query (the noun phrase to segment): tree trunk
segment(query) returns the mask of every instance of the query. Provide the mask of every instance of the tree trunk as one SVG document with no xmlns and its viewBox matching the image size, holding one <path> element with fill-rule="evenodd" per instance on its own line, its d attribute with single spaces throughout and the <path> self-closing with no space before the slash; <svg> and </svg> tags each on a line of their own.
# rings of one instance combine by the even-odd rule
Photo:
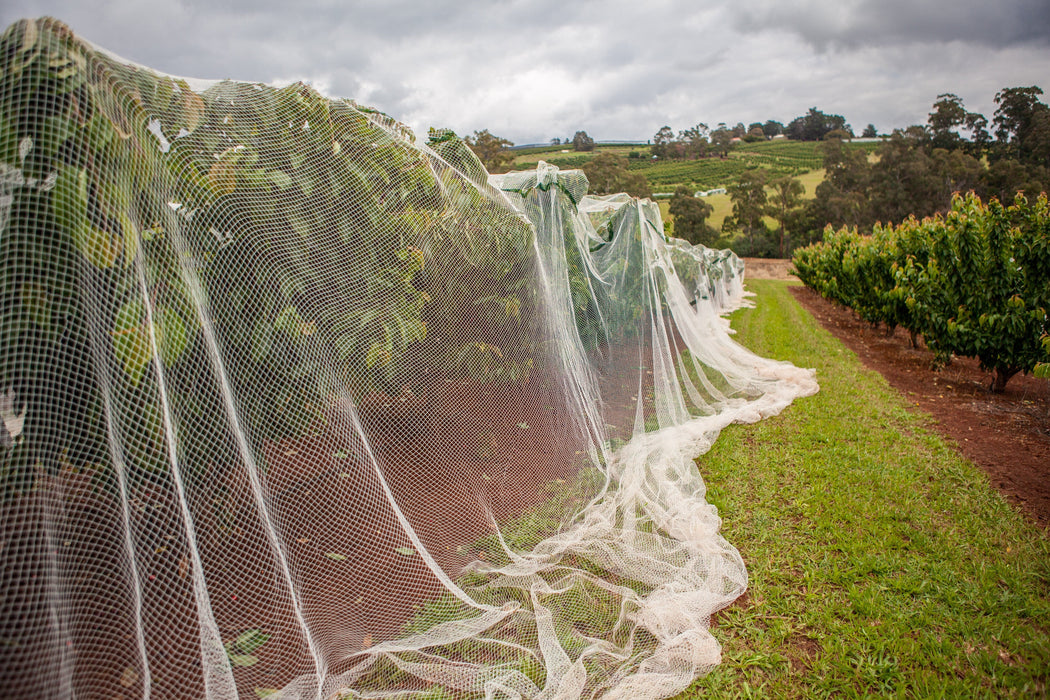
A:
<svg viewBox="0 0 1050 700">
<path fill-rule="evenodd" d="M 909 329 L 909 336 L 910 344 L 911 348 L 918 348 L 918 335 L 917 331 Z"/>
<path fill-rule="evenodd" d="M 1016 368 L 1008 368 L 996 367 L 990 389 L 992 393 L 1003 393 L 1006 385 L 1010 378 L 1020 371 Z"/>
</svg>

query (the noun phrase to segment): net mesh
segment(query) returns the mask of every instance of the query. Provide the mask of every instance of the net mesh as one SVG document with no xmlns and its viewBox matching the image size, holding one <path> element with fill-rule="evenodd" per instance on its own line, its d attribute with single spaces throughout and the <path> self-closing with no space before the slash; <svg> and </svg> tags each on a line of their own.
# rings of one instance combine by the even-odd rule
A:
<svg viewBox="0 0 1050 700">
<path fill-rule="evenodd" d="M 534 171 L 491 177 L 458 138 L 439 131 L 424 145 L 405 126 L 350 101 L 327 99 L 306 86 L 184 81 L 129 64 L 81 40 L 55 19 L 19 21 L 0 39 L 0 410 L 0 668 L 4 697 L 326 698 L 335 697 L 645 698 L 672 695 L 719 662 L 719 646 L 708 631 L 711 615 L 743 593 L 748 579 L 739 554 L 723 538 L 694 461 L 728 423 L 757 420 L 816 390 L 812 372 L 757 357 L 731 340 L 723 313 L 744 303 L 742 263 L 733 255 L 666 238 L 656 205 L 626 196 L 589 197 L 584 175 L 542 164 Z"/>
</svg>

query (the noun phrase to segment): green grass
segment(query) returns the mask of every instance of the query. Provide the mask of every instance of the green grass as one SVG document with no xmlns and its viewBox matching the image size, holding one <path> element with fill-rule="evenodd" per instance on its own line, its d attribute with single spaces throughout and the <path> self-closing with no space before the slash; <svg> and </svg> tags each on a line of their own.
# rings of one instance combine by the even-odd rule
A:
<svg viewBox="0 0 1050 700">
<path fill-rule="evenodd" d="M 708 224 L 720 230 L 724 219 L 732 213 L 732 203 L 728 195 L 713 195 L 705 198 L 705 201 L 712 206 L 713 212 L 708 218 Z M 666 198 L 656 200 L 660 209 L 662 220 L 673 222 L 673 218 L 670 214 L 669 208 L 670 204 L 670 200 Z"/>
<path fill-rule="evenodd" d="M 779 416 L 753 425 L 728 427 L 698 464 L 709 488 L 708 499 L 721 509 L 724 536 L 741 551 L 751 573 L 748 596 L 718 615 L 714 634 L 723 645 L 723 663 L 680 698 L 940 697 L 1046 697 L 1050 666 L 1050 553 L 1047 536 L 1013 509 L 975 466 L 936 433 L 931 420 L 858 360 L 793 301 L 786 282 L 755 280 L 747 285 L 758 293 L 757 308 L 739 311 L 731 317 L 737 340 L 758 353 L 817 369 L 821 393 L 795 402 Z"/>
<path fill-rule="evenodd" d="M 711 205 L 713 210 L 707 222 L 716 229 L 721 229 L 725 218 L 732 214 L 732 202 L 728 194 L 719 194 L 706 197 L 704 201 Z M 816 187 L 824 180 L 825 169 L 821 168 L 816 170 L 806 172 L 796 177 L 803 183 L 805 190 L 803 199 L 814 199 Z M 674 221 L 669 212 L 669 199 L 663 198 L 657 201 L 660 207 L 661 214 L 664 221 Z M 766 217 L 765 222 L 771 229 L 780 226 L 773 218 Z"/>
<path fill-rule="evenodd" d="M 817 169 L 809 171 L 800 175 L 797 179 L 802 183 L 805 189 L 803 199 L 814 199 L 816 188 L 825 179 L 825 169 L 822 167 Z"/>
<path fill-rule="evenodd" d="M 817 368 L 821 392 L 793 403 L 780 415 L 749 426 L 729 426 L 697 464 L 708 485 L 707 498 L 721 510 L 723 535 L 741 551 L 751 573 L 748 595 L 717 616 L 712 632 L 723 645 L 723 663 L 679 698 L 778 698 L 851 697 L 954 698 L 1046 697 L 1050 666 L 1050 541 L 1003 499 L 980 472 L 934 431 L 933 422 L 858 360 L 793 301 L 786 282 L 757 280 L 747 283 L 758 294 L 757 307 L 733 314 L 736 339 L 760 354 Z M 572 647 L 572 629 L 596 633 L 611 626 L 617 609 L 615 600 L 601 601 L 601 592 L 583 587 L 566 603 L 563 642 Z M 552 484 L 552 499 L 544 509 L 503 525 L 504 536 L 526 549 L 555 524 L 562 505 L 581 495 Z M 405 631 L 422 628 L 469 613 L 450 595 L 422 607 Z M 404 673 L 386 664 L 377 664 L 374 681 L 379 688 L 398 683 Z M 543 672 L 529 657 L 511 654 L 503 661 L 538 679 Z M 499 561 L 499 549 L 491 537 L 474 543 L 490 560 Z M 474 641 L 450 646 L 452 657 L 481 654 Z M 564 562 L 587 568 L 587 561 Z"/>
</svg>

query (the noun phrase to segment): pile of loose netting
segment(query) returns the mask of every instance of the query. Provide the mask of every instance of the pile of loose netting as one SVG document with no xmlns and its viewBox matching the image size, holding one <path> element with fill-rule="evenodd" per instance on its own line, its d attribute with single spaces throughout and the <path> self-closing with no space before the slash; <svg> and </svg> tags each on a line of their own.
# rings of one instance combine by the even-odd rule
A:
<svg viewBox="0 0 1050 700">
<path fill-rule="evenodd" d="M 757 357 L 733 342 L 721 314 L 743 303 L 742 266 L 734 256 L 665 238 L 657 206 L 625 196 L 587 198 L 584 175 L 551 167 L 491 178 L 461 141 L 442 131 L 422 145 L 404 126 L 349 101 L 326 99 L 301 83 L 282 88 L 238 82 L 191 83 L 128 64 L 82 41 L 56 20 L 19 21 L 0 38 L 0 429 L 0 685 L 4 697 L 313 698 L 347 697 L 638 698 L 672 695 L 719 661 L 719 646 L 708 631 L 710 617 L 746 589 L 741 557 L 718 533 L 720 522 L 693 461 L 729 422 L 756 421 L 817 390 L 811 371 Z"/>
</svg>

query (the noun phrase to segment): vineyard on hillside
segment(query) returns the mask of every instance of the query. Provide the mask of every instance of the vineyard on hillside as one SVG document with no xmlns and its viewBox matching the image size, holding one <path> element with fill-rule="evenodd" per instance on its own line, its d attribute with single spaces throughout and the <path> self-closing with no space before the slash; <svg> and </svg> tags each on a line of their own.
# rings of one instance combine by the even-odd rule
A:
<svg viewBox="0 0 1050 700">
<path fill-rule="evenodd" d="M 783 140 L 773 140 L 741 144 L 729 156 L 751 164 L 784 170 L 793 169 L 800 172 L 823 168 L 823 154 L 820 148 L 820 142 Z M 846 149 L 863 151 L 869 154 L 875 152 L 881 142 L 876 141 L 848 142 L 842 143 Z"/>
<path fill-rule="evenodd" d="M 796 251 L 793 261 L 800 279 L 825 297 L 849 307 L 869 323 L 908 329 L 914 343 L 920 334 L 933 354 L 935 364 L 944 365 L 955 355 L 977 358 L 985 369 L 994 370 L 993 391 L 1001 392 L 1010 378 L 1020 372 L 1047 373 L 1050 356 L 1050 209 L 1045 193 L 1032 203 L 1020 194 L 1009 207 L 994 199 L 986 204 L 973 195 L 956 197 L 947 216 L 905 221 L 897 226 L 877 226 L 869 237 L 850 229 L 826 232 L 824 241 Z"/>
<path fill-rule="evenodd" d="M 694 160 L 652 160 L 647 146 L 643 145 L 630 149 L 639 155 L 628 159 L 628 169 L 644 175 L 654 191 L 672 191 L 679 185 L 686 185 L 697 190 L 703 190 L 728 186 L 735 183 L 742 173 L 757 167 L 767 170 L 770 177 L 795 176 L 823 167 L 823 155 L 819 142 L 807 142 L 780 139 L 753 143 L 739 143 L 727 158 L 711 157 Z M 531 149 L 525 152 L 529 158 L 520 156 L 516 168 L 523 169 L 534 167 L 535 162 L 542 159 L 564 169 L 580 168 L 597 154 L 607 149 L 600 146 L 594 151 L 562 153 L 558 148 Z M 872 153 L 879 144 L 876 142 L 847 142 L 844 147 Z M 615 147 L 616 152 L 623 151 L 623 147 Z"/>
</svg>

